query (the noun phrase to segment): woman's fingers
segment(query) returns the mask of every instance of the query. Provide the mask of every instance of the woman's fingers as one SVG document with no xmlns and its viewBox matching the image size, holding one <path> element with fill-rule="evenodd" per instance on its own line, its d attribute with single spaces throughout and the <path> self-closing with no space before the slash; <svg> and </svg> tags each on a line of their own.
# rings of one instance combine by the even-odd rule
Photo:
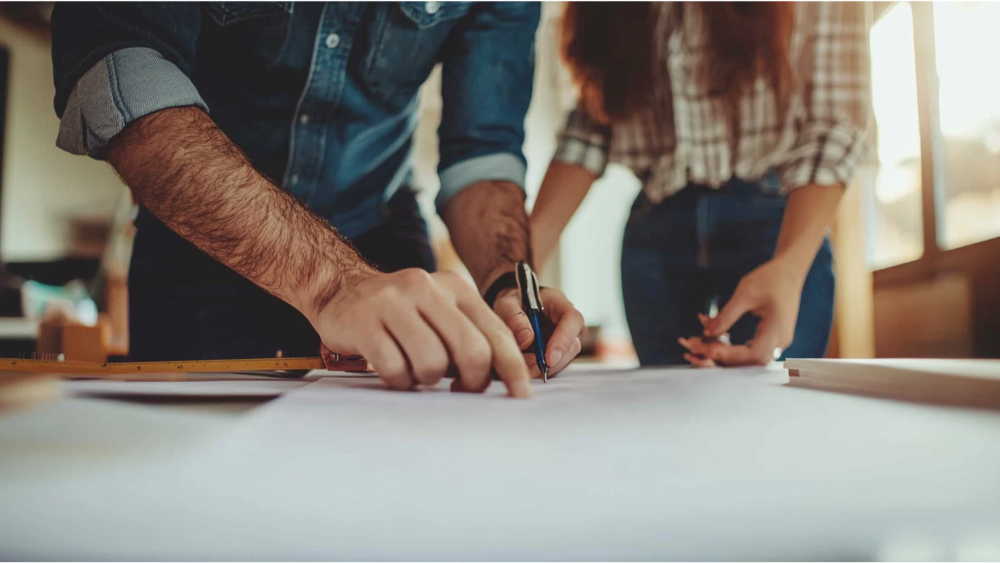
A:
<svg viewBox="0 0 1000 563">
<path fill-rule="evenodd" d="M 711 337 L 716 336 L 729 331 L 732 326 L 745 314 L 753 309 L 758 305 L 747 296 L 747 292 L 738 289 L 722 309 L 716 317 L 708 319 L 705 325 L 704 335 Z"/>
<path fill-rule="evenodd" d="M 684 359 L 690 363 L 694 366 L 700 368 L 711 368 L 718 367 L 716 363 L 713 360 L 700 357 L 689 353 L 684 355 Z"/>
<path fill-rule="evenodd" d="M 782 339 L 779 324 L 772 316 L 766 316 L 761 319 L 753 340 L 746 345 L 736 346 L 725 346 L 714 348 L 708 357 L 723 365 L 730 366 L 765 365 L 774 360 L 774 351 L 781 345 Z"/>
</svg>

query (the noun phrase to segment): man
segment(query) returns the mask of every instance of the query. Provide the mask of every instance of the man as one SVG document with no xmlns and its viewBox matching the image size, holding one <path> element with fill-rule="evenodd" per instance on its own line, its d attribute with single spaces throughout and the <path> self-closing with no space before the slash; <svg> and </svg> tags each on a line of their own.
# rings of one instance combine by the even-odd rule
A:
<svg viewBox="0 0 1000 563">
<path fill-rule="evenodd" d="M 130 277 L 131 357 L 150 360 L 316 355 L 321 343 L 335 352 L 364 355 L 391 388 L 408 388 L 455 375 L 454 389 L 481 392 L 495 369 L 513 397 L 530 397 L 530 374 L 539 370 L 521 353 L 534 339 L 515 290 L 505 282 L 517 261 L 530 259 L 524 196 L 523 120 L 531 95 L 534 35 L 540 12 L 536 3 L 62 3 L 56 5 L 52 21 L 57 113 L 62 118 L 58 146 L 71 152 L 108 160 L 140 202 Z M 424 223 L 409 185 L 409 149 L 416 119 L 417 90 L 438 61 L 443 62 L 443 116 L 439 131 L 441 192 L 436 202 L 457 250 L 478 285 L 479 293 L 456 275 L 436 273 Z M 545 356 L 555 374 L 579 352 L 583 319 L 561 292 L 545 289 L 543 298 L 552 329 Z M 497 294 L 492 312 L 481 296 Z"/>
</svg>

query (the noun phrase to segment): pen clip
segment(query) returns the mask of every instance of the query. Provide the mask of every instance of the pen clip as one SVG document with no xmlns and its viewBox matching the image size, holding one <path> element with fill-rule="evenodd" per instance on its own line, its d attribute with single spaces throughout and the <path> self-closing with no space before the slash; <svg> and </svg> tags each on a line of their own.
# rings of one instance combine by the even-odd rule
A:
<svg viewBox="0 0 1000 563">
<path fill-rule="evenodd" d="M 540 294 L 540 290 L 536 276 L 530 267 L 526 262 L 521 261 L 516 264 L 516 277 L 522 300 L 522 306 L 527 311 L 542 311 L 544 310 Z"/>
</svg>

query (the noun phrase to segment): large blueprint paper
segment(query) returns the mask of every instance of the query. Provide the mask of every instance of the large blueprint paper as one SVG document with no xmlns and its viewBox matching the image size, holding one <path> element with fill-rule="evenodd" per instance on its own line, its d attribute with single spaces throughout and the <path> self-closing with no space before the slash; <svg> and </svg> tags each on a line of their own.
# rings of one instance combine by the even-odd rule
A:
<svg viewBox="0 0 1000 563">
<path fill-rule="evenodd" d="M 956 558 L 1000 548 L 1000 418 L 996 412 L 933 407 L 783 387 L 784 374 L 750 370 L 653 370 L 567 374 L 536 388 L 533 401 L 504 400 L 500 385 L 484 396 L 456 395 L 440 389 L 410 393 L 386 392 L 375 379 L 325 379 L 288 393 L 249 416 L 227 434 L 172 464 L 122 467 L 72 480 L 22 482 L 17 488 L 0 483 L 0 553 L 22 557 L 201 559 L 775 559 L 857 559 L 913 555 L 912 537 L 930 558 Z"/>
<path fill-rule="evenodd" d="M 204 380 L 174 381 L 125 381 L 103 380 L 82 380 L 68 381 L 63 385 L 69 393 L 78 396 L 113 398 L 208 399 L 264 399 L 278 396 L 285 392 L 304 386 L 307 382 L 297 379 L 293 380 L 267 379 L 254 379 L 223 381 Z"/>
</svg>

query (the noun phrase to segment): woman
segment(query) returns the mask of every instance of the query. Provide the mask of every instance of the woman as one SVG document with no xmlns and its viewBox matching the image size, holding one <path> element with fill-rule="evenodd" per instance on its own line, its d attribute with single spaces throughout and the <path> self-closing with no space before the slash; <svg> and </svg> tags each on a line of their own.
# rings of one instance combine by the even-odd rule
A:
<svg viewBox="0 0 1000 563">
<path fill-rule="evenodd" d="M 829 339 L 833 306 L 832 254 L 826 232 L 847 183 L 866 150 L 870 108 L 867 3 L 842 2 L 796 3 L 692 3 L 569 3 L 563 26 L 563 54 L 579 89 L 580 104 L 570 117 L 531 214 L 531 225 L 536 264 L 545 264 L 573 213 L 609 161 L 627 165 L 644 184 L 625 229 L 622 257 L 622 279 L 627 318 L 639 359 L 643 365 L 690 363 L 701 366 L 762 364 L 784 357 L 822 357 Z M 718 316 L 708 317 L 717 304 Z"/>
</svg>

